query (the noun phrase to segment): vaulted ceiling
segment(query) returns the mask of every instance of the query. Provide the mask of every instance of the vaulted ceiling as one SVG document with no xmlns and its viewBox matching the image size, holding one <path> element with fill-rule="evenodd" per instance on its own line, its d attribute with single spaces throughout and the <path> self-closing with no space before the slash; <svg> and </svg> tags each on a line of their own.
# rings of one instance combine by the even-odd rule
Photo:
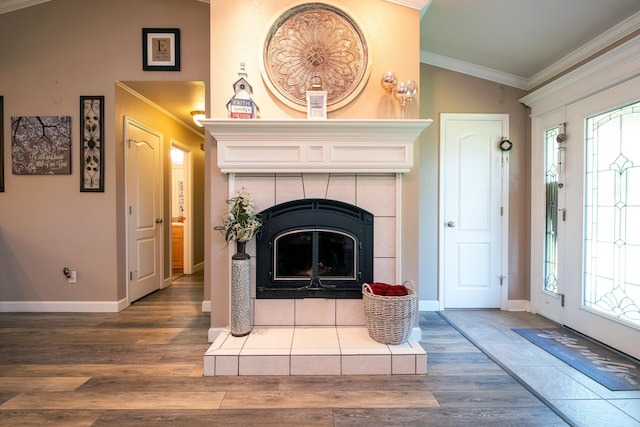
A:
<svg viewBox="0 0 640 427">
<path fill-rule="evenodd" d="M 630 35 L 640 35 L 640 0 L 384 0 L 421 11 L 421 62 L 472 75 L 523 89 L 530 89 L 581 61 L 605 47 Z M 187 123 L 191 122 L 190 112 L 199 103 L 204 104 L 204 85 L 200 82 L 125 82 L 129 86 Z M 0 13 L 5 13 L 53 0 L 0 0 Z"/>
<path fill-rule="evenodd" d="M 422 62 L 474 75 L 525 89 L 529 89 L 585 59 L 596 52 L 634 32 L 640 35 L 640 0 L 431 0 L 422 11 L 420 44 Z"/>
</svg>

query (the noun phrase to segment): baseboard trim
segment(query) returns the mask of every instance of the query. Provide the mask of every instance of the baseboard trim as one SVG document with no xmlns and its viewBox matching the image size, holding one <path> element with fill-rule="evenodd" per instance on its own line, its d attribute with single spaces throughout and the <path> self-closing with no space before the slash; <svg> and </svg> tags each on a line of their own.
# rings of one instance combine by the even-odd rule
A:
<svg viewBox="0 0 640 427">
<path fill-rule="evenodd" d="M 530 301 L 526 300 L 509 300 L 508 303 L 508 311 L 521 311 L 530 312 Z"/>
<path fill-rule="evenodd" d="M 118 301 L 98 301 L 94 302 L 90 301 L 4 301 L 0 302 L 0 312 L 51 312 L 102 313 L 115 313 L 123 310 L 129 306 L 129 301 L 125 298 Z"/>
<path fill-rule="evenodd" d="M 530 312 L 530 301 L 526 300 L 509 300 L 507 306 L 506 311 L 521 311 Z M 437 300 L 420 300 L 418 305 L 419 311 L 440 311 L 440 302 Z"/>
<path fill-rule="evenodd" d="M 440 305 L 438 300 L 420 300 L 419 303 L 419 311 L 439 311 L 440 309 Z"/>
<path fill-rule="evenodd" d="M 422 331 L 420 327 L 418 326 L 414 327 L 413 327 L 409 338 L 418 342 L 422 340 Z"/>
<path fill-rule="evenodd" d="M 208 333 L 208 342 L 213 343 L 218 336 L 227 328 L 219 327 L 215 327 L 217 328 L 209 328 Z"/>
</svg>

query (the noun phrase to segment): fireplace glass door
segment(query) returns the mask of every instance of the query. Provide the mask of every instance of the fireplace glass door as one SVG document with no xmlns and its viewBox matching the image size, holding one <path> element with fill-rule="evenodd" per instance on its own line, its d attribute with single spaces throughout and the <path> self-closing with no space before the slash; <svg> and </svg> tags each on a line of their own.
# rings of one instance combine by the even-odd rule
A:
<svg viewBox="0 0 640 427">
<path fill-rule="evenodd" d="M 312 229 L 310 230 L 298 230 L 285 233 L 275 238 L 274 262 L 275 268 L 275 280 L 300 280 L 308 277 L 309 285 L 321 287 L 329 284 L 322 284 L 322 280 L 356 280 L 356 241 L 354 237 L 342 232 L 324 229 Z"/>
</svg>

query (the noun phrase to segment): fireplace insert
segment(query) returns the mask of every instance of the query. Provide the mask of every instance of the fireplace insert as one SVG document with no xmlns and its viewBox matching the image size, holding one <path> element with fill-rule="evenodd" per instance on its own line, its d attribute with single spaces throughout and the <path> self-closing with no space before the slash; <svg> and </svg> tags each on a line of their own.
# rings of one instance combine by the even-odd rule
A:
<svg viewBox="0 0 640 427">
<path fill-rule="evenodd" d="M 302 199 L 273 206 L 260 213 L 263 220 L 262 232 L 256 241 L 256 298 L 361 298 L 361 284 L 372 281 L 373 271 L 373 215 L 365 210 L 347 203 L 326 199 Z"/>
</svg>

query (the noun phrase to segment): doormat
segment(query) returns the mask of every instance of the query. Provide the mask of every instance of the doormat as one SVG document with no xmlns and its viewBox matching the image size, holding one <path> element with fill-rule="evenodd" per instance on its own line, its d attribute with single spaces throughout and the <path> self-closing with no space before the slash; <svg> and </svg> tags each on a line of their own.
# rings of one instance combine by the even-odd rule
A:
<svg viewBox="0 0 640 427">
<path fill-rule="evenodd" d="M 540 329 L 530 328 L 514 329 L 512 330 L 539 347 L 571 366 L 612 391 L 640 390 L 640 362 L 630 357 L 620 354 L 565 328 L 546 328 Z"/>
</svg>

